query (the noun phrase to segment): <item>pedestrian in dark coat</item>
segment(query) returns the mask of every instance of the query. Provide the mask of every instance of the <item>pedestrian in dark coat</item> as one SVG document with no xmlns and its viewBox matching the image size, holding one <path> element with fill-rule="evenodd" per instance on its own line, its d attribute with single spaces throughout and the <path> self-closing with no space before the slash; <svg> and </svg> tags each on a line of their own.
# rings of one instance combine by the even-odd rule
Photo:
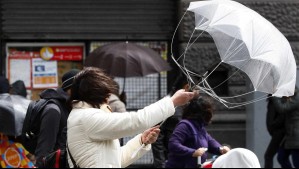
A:
<svg viewBox="0 0 299 169">
<path fill-rule="evenodd" d="M 166 168 L 198 168 L 198 158 L 200 158 L 201 164 L 205 162 L 207 158 L 206 151 L 213 154 L 218 155 L 224 154 L 230 150 L 227 146 L 221 146 L 216 140 L 209 135 L 205 128 L 211 121 L 213 114 L 213 108 L 211 104 L 208 100 L 202 98 L 198 98 L 191 101 L 189 105 L 184 109 L 183 118 L 179 123 L 175 129 L 169 141 L 168 151 L 169 149 L 168 159 L 166 163 Z"/>
<path fill-rule="evenodd" d="M 294 96 L 290 97 L 285 97 L 281 99 L 275 99 L 274 102 L 275 108 L 278 112 L 283 113 L 285 113 L 286 118 L 285 121 L 285 125 L 286 133 L 283 146 L 281 150 L 280 150 L 278 154 L 278 158 L 279 162 L 283 168 L 291 168 L 294 166 L 295 168 L 299 168 L 299 115 L 299 101 L 298 88 L 296 87 Z M 290 155 L 292 158 L 292 163 L 290 162 L 289 157 Z"/>
<path fill-rule="evenodd" d="M 156 168 L 164 168 L 165 166 L 165 161 L 167 160 L 168 154 L 168 146 L 169 140 L 176 126 L 182 118 L 183 110 L 184 105 L 179 107 L 176 107 L 175 114 L 167 119 L 163 123 L 160 128 L 160 133 L 156 142 L 152 144 L 153 160 L 153 167 Z M 175 81 L 171 91 L 170 91 L 169 95 L 171 96 L 178 90 L 182 89 L 189 90 L 189 87 L 187 79 L 185 75 L 181 74 L 180 74 Z"/>
<path fill-rule="evenodd" d="M 265 168 L 273 168 L 273 159 L 275 155 L 278 151 L 281 146 L 283 139 L 285 136 L 285 112 L 279 112 L 275 107 L 273 100 L 280 99 L 280 98 L 271 97 L 268 99 L 267 112 L 267 117 L 266 122 L 268 131 L 271 136 L 272 137 L 264 156 L 265 160 Z"/>
<path fill-rule="evenodd" d="M 43 157 L 54 151 L 58 149 L 63 149 L 66 145 L 66 132 L 67 120 L 70 110 L 67 104 L 69 97 L 70 90 L 76 74 L 79 73 L 79 70 L 72 70 L 63 75 L 62 80 L 63 84 L 62 84 L 61 88 L 55 89 L 48 89 L 44 91 L 40 94 L 40 99 L 54 99 L 58 102 L 50 103 L 46 105 L 42 112 L 41 119 L 40 132 L 38 136 L 38 140 L 34 155 L 36 156 L 36 167 L 43 167 Z M 59 104 L 54 103 L 60 103 Z"/>
</svg>

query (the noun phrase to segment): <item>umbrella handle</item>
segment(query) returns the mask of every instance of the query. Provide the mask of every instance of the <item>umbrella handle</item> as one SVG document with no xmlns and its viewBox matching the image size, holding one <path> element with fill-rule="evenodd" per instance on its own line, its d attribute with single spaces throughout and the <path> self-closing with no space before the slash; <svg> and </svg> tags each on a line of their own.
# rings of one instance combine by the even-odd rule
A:
<svg viewBox="0 0 299 169">
<path fill-rule="evenodd" d="M 126 77 L 124 77 L 123 86 L 123 91 L 122 92 L 124 93 L 126 85 Z"/>
<path fill-rule="evenodd" d="M 139 151 L 146 146 L 144 143 L 131 155 L 131 159 L 135 158 Z"/>
</svg>

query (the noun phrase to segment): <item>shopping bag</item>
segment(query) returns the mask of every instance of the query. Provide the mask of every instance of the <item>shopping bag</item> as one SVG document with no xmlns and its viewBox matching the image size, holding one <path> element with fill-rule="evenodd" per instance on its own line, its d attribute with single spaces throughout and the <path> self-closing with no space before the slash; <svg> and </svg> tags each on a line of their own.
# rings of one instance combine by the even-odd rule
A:
<svg viewBox="0 0 299 169">
<path fill-rule="evenodd" d="M 3 168 L 35 168 L 34 164 L 27 158 L 28 153 L 21 144 L 10 141 L 7 136 L 1 135 L 0 140 L 0 166 Z"/>
</svg>

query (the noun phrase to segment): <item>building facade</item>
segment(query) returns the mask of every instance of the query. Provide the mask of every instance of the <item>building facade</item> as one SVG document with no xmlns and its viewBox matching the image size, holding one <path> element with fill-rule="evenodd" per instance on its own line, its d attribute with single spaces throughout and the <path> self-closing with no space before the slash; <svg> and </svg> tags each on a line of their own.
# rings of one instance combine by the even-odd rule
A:
<svg viewBox="0 0 299 169">
<path fill-rule="evenodd" d="M 172 39 L 175 30 L 183 14 L 186 10 L 191 0 L 95 0 L 53 0 L 49 1 L 29 0 L 0 0 L 0 7 L 0 53 L 1 75 L 8 76 L 8 44 L 13 46 L 16 42 L 19 46 L 37 43 L 46 46 L 51 43 L 67 44 L 78 43 L 83 44 L 84 48 L 83 54 L 84 58 L 99 43 L 108 43 L 122 41 L 128 41 L 159 44 L 167 43 L 167 59 L 173 68 L 166 76 L 163 92 L 159 89 L 159 94 L 154 96 L 152 100 L 131 107 L 131 109 L 137 109 L 158 99 L 169 92 L 171 85 L 180 71 L 171 58 L 171 52 L 177 57 L 185 50 L 194 27 L 194 18 L 190 13 L 184 17 L 172 44 Z M 257 151 L 261 161 L 262 155 L 269 140 L 265 126 L 266 102 L 259 103 L 232 109 L 228 109 L 216 101 L 216 113 L 212 124 L 209 128 L 210 133 L 219 141 L 235 147 L 247 147 Z M 275 25 L 287 38 L 290 42 L 298 65 L 299 53 L 299 2 L 295 0 L 238 0 L 243 4 L 255 10 Z M 219 55 L 212 40 L 204 35 L 191 46 L 186 55 L 186 62 L 189 68 L 198 73 L 204 73 L 211 70 L 219 60 Z M 236 95 L 247 92 L 247 81 L 242 74 L 238 74 L 225 83 L 218 91 L 222 96 Z M 225 64 L 218 69 L 211 80 L 216 79 L 216 84 L 236 71 Z M 61 67 L 73 68 L 82 67 L 84 59 L 74 66 L 73 61 L 67 64 L 61 63 Z M 239 102 L 247 101 L 245 97 L 234 101 Z M 262 133 L 255 133 L 261 128 Z M 258 104 L 262 108 L 255 108 Z M 132 90 L 137 88 L 133 85 Z"/>
</svg>

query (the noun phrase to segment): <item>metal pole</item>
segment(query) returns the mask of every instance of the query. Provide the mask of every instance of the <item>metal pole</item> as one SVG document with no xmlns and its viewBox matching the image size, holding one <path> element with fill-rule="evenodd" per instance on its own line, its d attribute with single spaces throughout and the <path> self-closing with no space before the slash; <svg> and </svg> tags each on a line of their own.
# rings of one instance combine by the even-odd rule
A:
<svg viewBox="0 0 299 169">
<path fill-rule="evenodd" d="M 3 4 L 2 6 L 3 1 L 0 1 L 0 70 L 1 68 L 0 76 L 5 76 L 5 68 L 6 70 L 5 61 L 5 51 L 3 29 Z"/>
<path fill-rule="evenodd" d="M 159 101 L 162 97 L 161 92 L 162 91 L 161 88 L 161 73 L 159 73 L 158 76 L 158 99 Z"/>
</svg>

